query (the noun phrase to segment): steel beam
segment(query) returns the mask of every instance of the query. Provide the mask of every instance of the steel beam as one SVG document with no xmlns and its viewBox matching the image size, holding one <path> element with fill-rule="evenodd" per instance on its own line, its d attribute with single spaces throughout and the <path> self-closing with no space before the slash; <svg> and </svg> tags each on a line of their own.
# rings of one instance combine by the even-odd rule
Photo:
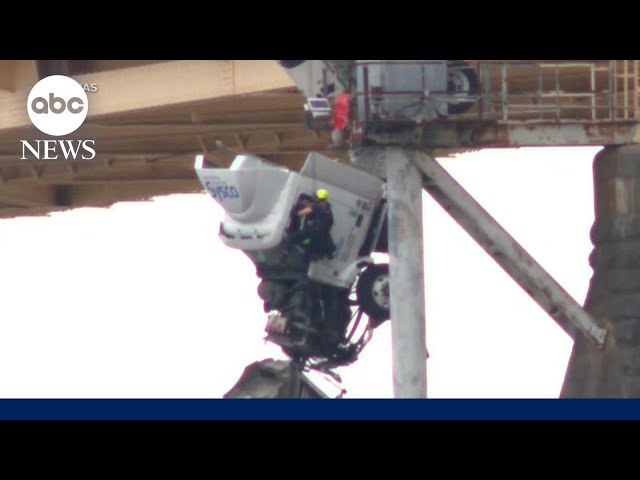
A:
<svg viewBox="0 0 640 480">
<path fill-rule="evenodd" d="M 427 355 L 425 332 L 425 299 L 423 269 L 424 264 L 423 257 L 422 189 L 419 171 L 401 148 L 387 148 L 385 153 L 387 167 L 388 231 L 390 270 L 390 295 L 392 342 L 394 394 L 395 398 L 426 398 L 427 392 L 426 365 Z"/>
<path fill-rule="evenodd" d="M 519 147 L 547 147 L 551 145 L 562 146 L 591 145 L 595 146 L 608 145 L 623 145 L 637 143 L 640 139 L 640 127 L 636 121 L 622 120 L 611 122 L 606 121 L 564 122 L 540 122 L 532 119 L 527 121 L 499 123 L 495 121 L 455 121 L 427 124 L 420 126 L 408 125 L 403 129 L 397 127 L 389 131 L 382 128 L 367 133 L 367 139 L 379 145 L 401 145 L 417 149 L 465 149 Z"/>
<path fill-rule="evenodd" d="M 125 114 L 157 108 L 165 108 L 170 105 L 194 104 L 220 98 L 294 87 L 294 85 L 284 70 L 274 60 L 212 60 L 206 61 L 183 60 L 171 61 L 101 72 L 91 73 L 73 76 L 80 84 L 97 83 L 98 92 L 90 94 L 87 122 L 108 116 L 117 117 Z M 25 106 L 30 87 L 13 93 L 0 96 L 0 130 L 30 126 Z"/>
<path fill-rule="evenodd" d="M 0 189 L 0 201 L 7 203 L 30 207 L 47 207 L 53 205 L 54 196 L 52 188 L 46 185 L 31 185 L 29 189 L 26 189 L 19 186 L 12 186 L 4 184 Z"/>
<path fill-rule="evenodd" d="M 414 164 L 421 173 L 424 188 L 497 262 L 568 334 L 574 337 L 576 329 L 581 332 L 592 342 L 599 347 L 603 347 L 607 334 L 606 330 L 597 325 L 594 320 L 535 260 L 496 220 L 475 201 L 435 159 L 419 150 L 412 154 Z"/>
</svg>

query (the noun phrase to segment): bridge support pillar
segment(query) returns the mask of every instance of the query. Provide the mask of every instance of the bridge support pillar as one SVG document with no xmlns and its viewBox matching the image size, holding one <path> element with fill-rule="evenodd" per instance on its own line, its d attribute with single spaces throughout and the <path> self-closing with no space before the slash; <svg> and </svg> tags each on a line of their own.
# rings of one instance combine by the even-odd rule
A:
<svg viewBox="0 0 640 480">
<path fill-rule="evenodd" d="M 426 362 L 428 355 L 426 347 L 423 236 L 422 201 L 422 190 L 421 175 L 409 157 L 411 153 L 400 148 L 385 148 L 387 187 L 388 211 L 388 233 L 390 265 L 390 297 L 394 394 L 395 398 L 426 398 L 427 394 Z"/>
</svg>

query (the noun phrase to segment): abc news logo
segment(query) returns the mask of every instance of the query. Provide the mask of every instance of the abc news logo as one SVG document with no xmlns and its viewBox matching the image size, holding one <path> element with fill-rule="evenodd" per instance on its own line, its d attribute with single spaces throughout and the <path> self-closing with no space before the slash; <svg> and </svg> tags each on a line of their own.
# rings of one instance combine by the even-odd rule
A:
<svg viewBox="0 0 640 480">
<path fill-rule="evenodd" d="M 74 132 L 80 127 L 86 118 L 88 111 L 88 99 L 84 89 L 79 83 L 68 77 L 60 75 L 53 75 L 40 80 L 32 89 L 27 100 L 27 112 L 31 121 L 37 129 L 48 135 L 60 137 Z M 67 160 L 89 160 L 95 158 L 95 140 L 61 140 L 35 140 L 35 146 L 25 140 L 19 140 L 22 144 L 22 159 L 54 160 L 63 158 Z M 90 91 L 97 91 L 95 84 L 91 84 Z"/>
<path fill-rule="evenodd" d="M 34 98 L 30 105 L 32 111 L 36 114 L 47 114 L 51 113 L 58 114 L 64 113 L 66 109 L 73 114 L 79 114 L 83 112 L 85 106 L 85 102 L 81 98 L 73 97 L 66 102 L 63 98 L 55 96 L 54 93 L 50 92 L 48 100 L 42 97 L 38 97 Z"/>
</svg>

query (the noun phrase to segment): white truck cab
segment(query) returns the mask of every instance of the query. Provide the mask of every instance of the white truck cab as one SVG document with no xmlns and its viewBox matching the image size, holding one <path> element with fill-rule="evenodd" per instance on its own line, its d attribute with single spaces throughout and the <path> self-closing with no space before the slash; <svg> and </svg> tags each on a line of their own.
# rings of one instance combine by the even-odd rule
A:
<svg viewBox="0 0 640 480">
<path fill-rule="evenodd" d="M 357 263 L 372 262 L 369 256 L 361 256 L 360 252 L 371 226 L 374 210 L 383 200 L 384 182 L 378 178 L 354 168 L 316 153 L 310 153 L 303 167 L 299 173 L 266 162 L 258 157 L 247 155 L 238 155 L 229 169 L 208 168 L 202 155 L 196 157 L 196 171 L 202 184 L 211 196 L 224 208 L 226 216 L 220 227 L 220 237 L 227 246 L 245 251 L 258 260 L 262 257 L 260 253 L 276 249 L 280 246 L 290 226 L 291 213 L 302 195 L 313 196 L 318 189 L 329 190 L 334 222 L 330 233 L 337 248 L 332 259 L 323 259 L 310 263 L 308 271 L 309 278 L 318 282 L 349 289 L 355 280 L 358 270 Z"/>
<path fill-rule="evenodd" d="M 388 318 L 388 268 L 374 265 L 370 253 L 386 248 L 386 207 L 384 183 L 381 179 L 343 163 L 312 152 L 299 172 L 289 170 L 252 155 L 238 154 L 229 168 L 217 168 L 209 164 L 201 154 L 196 157 L 195 170 L 204 188 L 225 211 L 225 219 L 220 223 L 219 235 L 224 245 L 241 250 L 251 258 L 262 281 L 258 292 L 265 303 L 265 312 L 270 312 L 269 325 L 279 325 L 276 332 L 286 337 L 292 322 L 306 325 L 306 332 L 339 331 L 330 343 L 334 346 L 344 338 L 347 325 L 352 317 L 349 296 L 357 281 L 360 307 L 377 325 Z M 295 217 L 301 198 L 314 196 L 318 189 L 328 190 L 334 221 L 330 234 L 336 247 L 332 256 L 310 261 L 303 253 L 303 246 L 288 252 L 283 249 L 283 240 L 298 227 Z M 295 345 L 311 355 L 320 344 L 327 345 L 326 337 L 311 347 L 304 334 Z M 296 352 L 288 343 L 288 353 Z"/>
</svg>

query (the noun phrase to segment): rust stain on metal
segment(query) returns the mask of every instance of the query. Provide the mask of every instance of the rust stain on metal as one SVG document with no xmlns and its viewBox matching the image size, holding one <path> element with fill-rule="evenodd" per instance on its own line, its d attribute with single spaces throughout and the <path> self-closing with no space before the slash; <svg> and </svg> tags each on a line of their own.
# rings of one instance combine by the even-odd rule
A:
<svg viewBox="0 0 640 480">
<path fill-rule="evenodd" d="M 632 141 L 633 137 L 630 138 L 630 128 L 635 130 L 636 122 L 625 122 L 609 124 L 605 123 L 593 124 L 588 124 L 583 126 L 585 134 L 588 139 L 600 140 L 604 143 L 628 143 Z"/>
<path fill-rule="evenodd" d="M 478 129 L 475 134 L 475 140 L 478 145 L 511 145 L 510 133 L 508 129 L 496 125 Z"/>
<path fill-rule="evenodd" d="M 445 126 L 424 136 L 429 145 L 438 148 L 452 148 L 469 146 L 478 147 L 539 146 L 550 145 L 599 145 L 628 144 L 640 140 L 637 122 L 622 121 L 614 123 L 566 123 L 556 122 L 508 124 L 499 124 L 492 122 L 460 123 L 447 130 Z"/>
</svg>

